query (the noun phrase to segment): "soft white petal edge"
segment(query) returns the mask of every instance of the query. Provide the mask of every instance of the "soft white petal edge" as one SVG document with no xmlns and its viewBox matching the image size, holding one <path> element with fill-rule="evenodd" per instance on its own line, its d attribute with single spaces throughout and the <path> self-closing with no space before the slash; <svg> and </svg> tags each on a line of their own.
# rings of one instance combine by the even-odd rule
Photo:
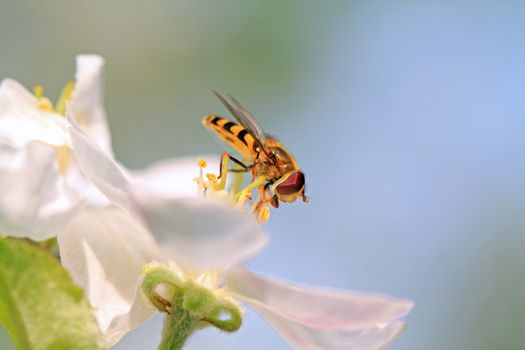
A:
<svg viewBox="0 0 525 350">
<path fill-rule="evenodd" d="M 226 288 L 233 296 L 255 308 L 290 344 L 300 349 L 378 349 L 390 343 L 404 328 L 403 323 L 397 320 L 407 314 L 413 306 L 412 302 L 378 294 L 370 294 L 340 291 L 326 289 L 301 287 L 271 278 L 258 276 L 242 268 L 236 267 L 225 272 Z"/>
<path fill-rule="evenodd" d="M 4 141 L 0 141 L 0 187 L 2 191 L 0 195 L 0 234 L 19 237 L 27 237 L 37 241 L 48 239 L 65 229 L 77 214 L 83 205 L 83 199 L 67 185 L 62 176 L 58 173 L 55 150 L 51 146 L 38 142 L 31 142 L 23 147 L 16 147 Z"/>
<path fill-rule="evenodd" d="M 76 122 L 71 108 L 68 108 L 67 115 L 70 124 L 68 128 L 75 157 L 78 165 L 83 172 L 109 200 L 118 205 L 129 210 L 132 207 L 129 198 L 130 185 L 126 171 L 116 162 L 112 156 L 98 146 L 80 127 Z"/>
<path fill-rule="evenodd" d="M 70 103 L 76 121 L 80 126 L 97 144 L 102 149 L 109 154 L 113 154 L 111 146 L 111 140 L 106 116 L 103 105 L 103 70 L 105 62 L 103 58 L 97 55 L 78 55 L 76 59 L 76 72 L 75 77 L 76 81 Z"/>
<path fill-rule="evenodd" d="M 200 271 L 217 268 L 225 268 L 256 254 L 267 244 L 267 238 L 260 225 L 251 214 L 235 208 L 222 199 L 199 197 L 173 198 L 160 195 L 141 187 L 133 188 L 132 198 L 137 211 L 167 256 L 171 259 L 191 269 Z"/>
<path fill-rule="evenodd" d="M 58 236 L 58 241 L 62 263 L 69 272 L 77 284 L 84 288 L 89 300 L 95 311 L 98 322 L 108 341 L 112 344 L 116 343 L 123 335 L 149 318 L 155 311 L 137 290 L 137 284 L 142 266 L 153 261 L 166 262 L 149 233 L 130 217 L 126 211 L 116 207 L 106 207 L 108 208 L 84 209 L 68 229 Z"/>
<path fill-rule="evenodd" d="M 67 145 L 69 141 L 66 122 L 63 117 L 56 113 L 44 111 L 38 108 L 38 102 L 36 98 L 19 83 L 10 79 L 4 79 L 0 85 L 0 138 L 8 141 L 17 147 L 21 147 L 32 141 L 40 141 L 47 144 L 55 146 Z"/>
</svg>

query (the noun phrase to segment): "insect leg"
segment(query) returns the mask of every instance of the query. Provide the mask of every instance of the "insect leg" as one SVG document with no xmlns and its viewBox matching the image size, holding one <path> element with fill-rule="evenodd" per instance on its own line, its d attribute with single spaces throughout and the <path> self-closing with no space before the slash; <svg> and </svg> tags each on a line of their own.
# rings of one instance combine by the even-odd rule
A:
<svg viewBox="0 0 525 350">
<path fill-rule="evenodd" d="M 222 177 L 224 159 L 227 158 L 231 160 L 235 163 L 242 167 L 242 169 L 228 169 L 227 172 L 246 172 L 250 171 L 250 166 L 248 166 L 243 163 L 232 156 L 226 152 L 223 152 L 221 156 L 220 163 L 220 170 L 219 177 L 217 178 L 221 179 Z"/>
<path fill-rule="evenodd" d="M 266 195 L 266 190 L 265 186 L 260 186 L 259 189 L 259 195 L 261 199 L 259 201 L 254 208 L 253 211 L 256 214 L 258 214 L 261 209 L 266 202 L 267 202 Z"/>
<path fill-rule="evenodd" d="M 257 204 L 254 209 L 254 213 L 259 213 L 259 212 L 266 203 L 270 203 L 273 207 L 278 208 L 279 206 L 279 202 L 277 196 L 272 194 L 270 190 L 270 188 L 267 183 L 265 186 L 260 186 L 259 189 L 259 193 L 261 197 L 261 199 Z"/>
<path fill-rule="evenodd" d="M 309 202 L 309 198 L 304 194 L 304 190 L 301 194 L 303 202 L 307 203 Z"/>
</svg>

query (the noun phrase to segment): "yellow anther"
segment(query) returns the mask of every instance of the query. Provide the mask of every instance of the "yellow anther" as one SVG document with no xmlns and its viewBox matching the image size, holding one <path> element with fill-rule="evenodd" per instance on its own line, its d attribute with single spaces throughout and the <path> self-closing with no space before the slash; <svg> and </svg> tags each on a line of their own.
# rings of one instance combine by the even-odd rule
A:
<svg viewBox="0 0 525 350">
<path fill-rule="evenodd" d="M 49 112 L 53 112 L 54 110 L 53 104 L 52 103 L 49 99 L 45 97 L 42 97 L 38 99 L 38 108 L 43 111 Z"/>
<path fill-rule="evenodd" d="M 44 89 L 42 85 L 36 85 L 35 87 L 34 85 L 33 91 L 36 98 L 39 99 L 43 97 Z"/>
<path fill-rule="evenodd" d="M 260 223 L 265 222 L 269 220 L 270 216 L 270 210 L 268 206 L 263 206 L 258 213 L 258 217 L 257 218 Z"/>
<path fill-rule="evenodd" d="M 206 179 L 207 178 L 209 182 L 217 183 L 218 179 L 216 175 L 211 173 L 207 173 L 206 175 Z"/>
<path fill-rule="evenodd" d="M 201 158 L 199 158 L 197 162 L 198 166 L 201 168 L 205 168 L 207 167 L 207 163 L 205 159 Z"/>
<path fill-rule="evenodd" d="M 243 191 L 238 194 L 237 199 L 234 206 L 240 209 L 244 208 L 246 201 L 252 199 L 252 195 L 251 192 L 245 191 Z"/>
<path fill-rule="evenodd" d="M 226 190 L 226 184 L 228 164 L 228 158 L 224 158 L 222 166 L 222 174 L 221 178 L 212 173 L 206 173 L 204 177 L 203 169 L 208 165 L 204 159 L 198 159 L 197 163 L 199 167 L 199 176 L 193 180 L 198 184 L 200 190 L 204 192 L 205 196 L 210 196 L 228 201 L 228 203 L 238 209 L 245 210 L 247 205 L 254 214 L 255 218 L 260 222 L 265 222 L 269 220 L 270 216 L 270 210 L 268 205 L 256 205 L 262 204 L 259 200 L 260 194 L 257 195 L 257 202 L 252 205 L 247 204 L 248 201 L 253 199 L 252 191 L 257 188 L 265 185 L 268 181 L 265 176 L 258 176 L 242 190 L 237 189 L 233 190 L 233 187 L 241 188 L 242 182 L 242 173 L 239 178 L 235 179 L 234 183 Z"/>
<path fill-rule="evenodd" d="M 69 81 L 64 87 L 58 100 L 55 107 L 56 112 L 60 114 L 65 116 L 66 112 L 66 106 L 67 102 L 71 99 L 73 91 L 75 86 L 75 82 L 73 81 Z"/>
<path fill-rule="evenodd" d="M 51 112 L 55 110 L 54 109 L 53 105 L 50 100 L 43 95 L 44 93 L 44 89 L 42 85 L 36 85 L 33 89 L 34 94 L 37 99 L 38 108 L 43 111 Z"/>
<path fill-rule="evenodd" d="M 207 180 L 208 180 L 207 184 L 208 188 L 209 188 L 214 191 L 222 191 L 226 192 L 219 181 L 216 175 L 214 174 L 207 173 L 206 176 Z"/>
</svg>

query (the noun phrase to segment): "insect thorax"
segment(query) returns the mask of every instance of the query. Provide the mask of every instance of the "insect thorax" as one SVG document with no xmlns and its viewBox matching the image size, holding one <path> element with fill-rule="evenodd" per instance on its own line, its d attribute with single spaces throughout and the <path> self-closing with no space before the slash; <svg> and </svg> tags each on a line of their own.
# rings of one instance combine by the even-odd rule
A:
<svg viewBox="0 0 525 350">
<path fill-rule="evenodd" d="M 256 169 L 256 176 L 262 175 L 265 176 L 268 181 L 272 183 L 276 181 L 284 175 L 290 172 L 298 169 L 298 165 L 292 155 L 281 145 L 277 142 L 266 146 L 267 150 L 274 159 L 272 160 L 268 159 L 267 157 L 260 153 Z"/>
</svg>

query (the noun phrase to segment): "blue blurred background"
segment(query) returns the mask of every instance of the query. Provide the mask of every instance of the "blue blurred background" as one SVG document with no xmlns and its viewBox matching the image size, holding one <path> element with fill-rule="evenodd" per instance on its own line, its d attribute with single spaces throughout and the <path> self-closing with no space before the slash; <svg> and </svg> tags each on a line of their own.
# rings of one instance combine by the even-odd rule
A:
<svg viewBox="0 0 525 350">
<path fill-rule="evenodd" d="M 124 164 L 137 168 L 166 157 L 223 151 L 223 146 L 199 123 L 204 114 L 226 112 L 209 90 L 213 88 L 235 95 L 260 121 L 269 132 L 277 135 L 295 154 L 307 175 L 309 204 L 282 205 L 267 225 L 272 241 L 268 249 L 248 263 L 253 270 L 307 284 L 385 293 L 415 300 L 416 307 L 407 319 L 409 327 L 391 349 L 525 349 L 525 95 L 525 3 L 521 1 L 203 1 L 98 1 L 83 2 L 49 1 L 44 2 L 0 0 L 0 78 L 13 77 L 29 87 L 43 83 L 49 96 L 56 97 L 65 81 L 72 78 L 76 53 L 99 53 L 106 58 L 106 105 L 116 153 Z M 289 349 L 276 333 L 254 312 L 248 312 L 243 328 L 232 336 L 210 329 L 193 337 L 187 349 Z M 114 349 L 154 349 L 158 343 L 162 320 L 157 317 L 124 338 Z M 13 348 L 2 333 L 1 349 Z"/>
</svg>

